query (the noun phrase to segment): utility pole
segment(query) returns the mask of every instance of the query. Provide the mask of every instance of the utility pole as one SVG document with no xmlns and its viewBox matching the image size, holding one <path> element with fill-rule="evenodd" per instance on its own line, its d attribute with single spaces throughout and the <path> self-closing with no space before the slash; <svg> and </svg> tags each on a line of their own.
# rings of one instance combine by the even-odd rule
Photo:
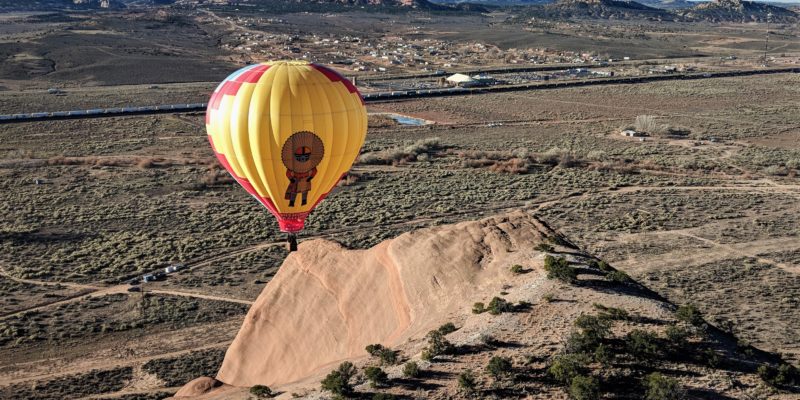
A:
<svg viewBox="0 0 800 400">
<path fill-rule="evenodd" d="M 768 61 L 767 57 L 768 51 L 768 45 L 770 33 L 770 24 L 772 15 L 771 11 L 767 16 L 767 27 L 765 39 L 764 58 L 764 67 L 768 67 Z"/>
</svg>

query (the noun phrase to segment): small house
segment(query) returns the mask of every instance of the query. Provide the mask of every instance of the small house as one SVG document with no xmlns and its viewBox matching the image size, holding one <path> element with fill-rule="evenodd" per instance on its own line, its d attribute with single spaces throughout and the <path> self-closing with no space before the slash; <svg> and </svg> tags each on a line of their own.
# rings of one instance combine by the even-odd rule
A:
<svg viewBox="0 0 800 400">
<path fill-rule="evenodd" d="M 620 132 L 622 136 L 631 137 L 642 137 L 647 136 L 647 134 L 643 132 L 639 132 L 631 129 L 627 129 Z"/>
</svg>

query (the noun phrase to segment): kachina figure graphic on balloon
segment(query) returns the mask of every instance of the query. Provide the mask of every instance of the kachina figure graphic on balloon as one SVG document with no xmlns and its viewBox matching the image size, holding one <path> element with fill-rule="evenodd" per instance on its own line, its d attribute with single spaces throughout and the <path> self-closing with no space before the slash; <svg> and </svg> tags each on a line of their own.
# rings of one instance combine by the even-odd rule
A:
<svg viewBox="0 0 800 400">
<path fill-rule="evenodd" d="M 308 193 L 311 189 L 311 181 L 316 176 L 317 172 L 316 166 L 320 163 L 324 154 L 324 145 L 319 137 L 310 132 L 299 132 L 292 135 L 284 144 L 281 155 L 283 163 L 286 167 L 286 175 L 290 182 L 285 194 L 285 199 L 289 200 L 289 207 L 294 207 L 297 195 L 301 193 L 301 206 L 307 205 L 307 197 Z"/>
<path fill-rule="evenodd" d="M 367 115 L 363 99 L 351 82 L 329 68 L 304 61 L 278 61 L 251 65 L 237 71 L 224 80 L 213 93 L 207 107 L 206 126 L 211 146 L 220 162 L 243 188 L 260 202 L 277 218 L 280 230 L 288 233 L 289 249 L 293 251 L 297 249 L 296 234 L 303 229 L 305 220 L 313 209 L 326 197 L 353 164 L 364 142 L 367 129 Z"/>
</svg>

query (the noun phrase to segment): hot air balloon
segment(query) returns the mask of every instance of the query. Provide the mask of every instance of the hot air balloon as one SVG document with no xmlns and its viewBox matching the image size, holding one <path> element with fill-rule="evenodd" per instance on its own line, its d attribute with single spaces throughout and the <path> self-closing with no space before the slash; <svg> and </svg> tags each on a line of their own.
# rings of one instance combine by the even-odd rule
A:
<svg viewBox="0 0 800 400">
<path fill-rule="evenodd" d="M 302 230 L 307 216 L 329 193 L 350 168 L 358 155 L 365 138 L 367 127 L 366 109 L 361 95 L 352 83 L 329 68 L 304 61 L 279 61 L 250 65 L 233 73 L 220 84 L 213 93 L 207 107 L 205 123 L 210 144 L 220 162 L 240 185 L 263 205 L 277 218 L 280 230 L 289 234 L 290 251 L 296 250 L 296 233 Z"/>
</svg>

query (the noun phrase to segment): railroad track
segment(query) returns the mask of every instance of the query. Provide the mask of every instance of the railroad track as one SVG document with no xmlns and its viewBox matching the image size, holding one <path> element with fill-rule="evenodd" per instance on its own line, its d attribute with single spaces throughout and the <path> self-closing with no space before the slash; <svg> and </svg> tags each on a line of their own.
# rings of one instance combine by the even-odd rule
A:
<svg viewBox="0 0 800 400">
<path fill-rule="evenodd" d="M 788 68 L 772 68 L 752 70 L 737 70 L 716 72 L 694 73 L 681 73 L 661 75 L 626 77 L 596 78 L 592 79 L 506 85 L 470 88 L 450 88 L 403 90 L 387 92 L 367 93 L 362 96 L 366 103 L 382 102 L 431 97 L 456 96 L 521 91 L 542 90 L 601 85 L 633 84 L 675 80 L 691 80 L 787 73 L 800 73 L 800 67 L 790 67 Z M 208 103 L 190 103 L 165 105 L 65 111 L 25 113 L 0 115 L 0 124 L 56 120 L 113 117 L 176 113 L 204 112 Z"/>
</svg>

